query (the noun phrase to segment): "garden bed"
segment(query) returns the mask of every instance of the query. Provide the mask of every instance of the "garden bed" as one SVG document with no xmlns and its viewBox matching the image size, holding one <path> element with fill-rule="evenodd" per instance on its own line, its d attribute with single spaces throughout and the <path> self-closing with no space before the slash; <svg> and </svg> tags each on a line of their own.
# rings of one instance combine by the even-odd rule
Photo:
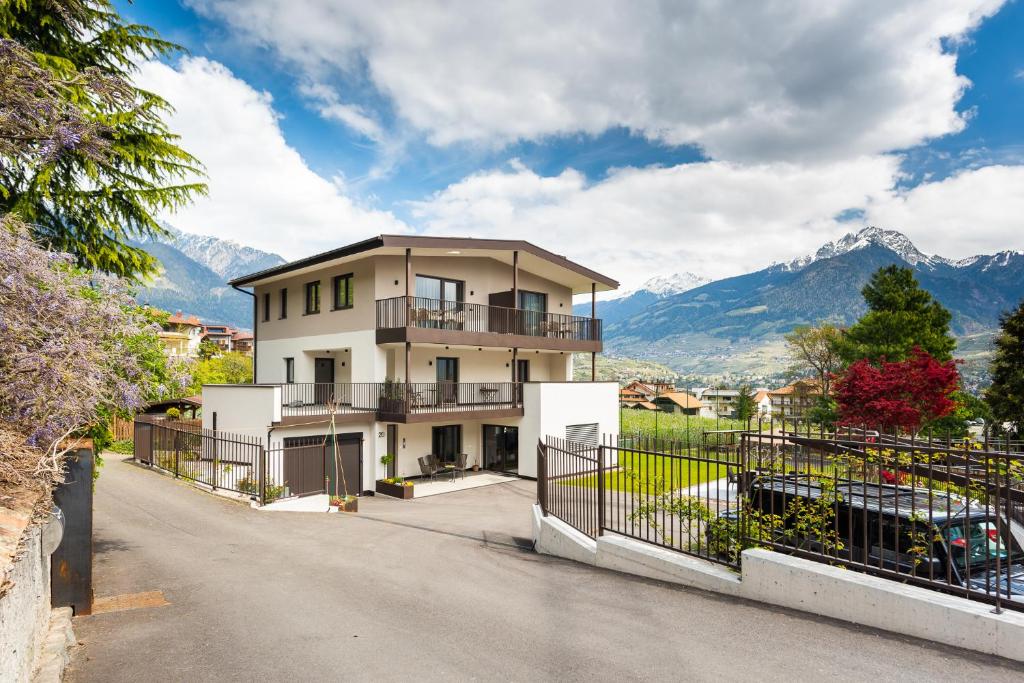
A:
<svg viewBox="0 0 1024 683">
<path fill-rule="evenodd" d="M 386 480 L 377 480 L 375 488 L 376 493 L 402 499 L 413 499 L 414 487 L 411 483 L 401 482 L 390 482 Z"/>
</svg>

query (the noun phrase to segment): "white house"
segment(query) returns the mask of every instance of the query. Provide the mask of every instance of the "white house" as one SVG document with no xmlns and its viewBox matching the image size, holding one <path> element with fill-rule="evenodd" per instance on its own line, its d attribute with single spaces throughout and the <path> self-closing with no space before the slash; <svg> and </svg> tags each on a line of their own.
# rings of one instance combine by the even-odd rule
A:
<svg viewBox="0 0 1024 683">
<path fill-rule="evenodd" d="M 254 385 L 204 386 L 204 428 L 256 436 L 269 448 L 322 444 L 333 421 L 348 480 L 361 491 L 373 490 L 375 480 L 388 476 L 415 476 L 421 473 L 419 458 L 432 453 L 442 463 L 454 463 L 465 453 L 467 465 L 530 477 L 536 475 L 536 442 L 547 435 L 586 441 L 618 432 L 618 384 L 594 382 L 594 356 L 602 350 L 602 325 L 596 317 L 572 315 L 573 295 L 590 294 L 593 314 L 597 292 L 617 289 L 617 281 L 525 241 L 384 235 L 232 280 L 232 287 L 251 288 L 254 299 Z M 590 353 L 591 382 L 573 382 L 573 353 Z M 385 453 L 396 456 L 387 467 L 379 460 Z"/>
</svg>

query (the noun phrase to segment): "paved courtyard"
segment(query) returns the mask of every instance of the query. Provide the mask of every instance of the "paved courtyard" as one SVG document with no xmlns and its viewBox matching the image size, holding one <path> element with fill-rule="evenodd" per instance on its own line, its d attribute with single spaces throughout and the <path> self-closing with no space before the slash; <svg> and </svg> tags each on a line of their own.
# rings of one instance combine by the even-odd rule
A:
<svg viewBox="0 0 1024 683">
<path fill-rule="evenodd" d="M 532 553 L 529 544 L 533 482 L 519 481 L 409 501 L 362 498 L 358 515 L 259 512 L 110 456 L 96 487 L 96 597 L 148 595 L 109 601 L 112 611 L 74 620 L 80 642 L 69 677 L 71 681 L 378 680 L 826 680 L 1021 680 L 1024 670 L 1007 662 L 802 614 L 630 577 Z"/>
</svg>

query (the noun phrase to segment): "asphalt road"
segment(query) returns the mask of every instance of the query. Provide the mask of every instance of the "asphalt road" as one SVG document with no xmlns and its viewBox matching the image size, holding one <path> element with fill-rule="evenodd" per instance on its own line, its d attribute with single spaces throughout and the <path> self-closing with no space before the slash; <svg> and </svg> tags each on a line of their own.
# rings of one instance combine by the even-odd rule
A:
<svg viewBox="0 0 1024 683">
<path fill-rule="evenodd" d="M 416 500 L 362 499 L 358 515 L 261 512 L 214 496 L 110 456 L 98 482 L 95 505 L 96 595 L 102 597 L 161 590 L 170 604 L 75 618 L 75 629 L 80 641 L 69 676 L 71 681 L 438 680 L 863 680 L 1022 681 L 1024 670 L 1008 662 L 793 612 L 622 575 L 536 554 L 528 549 L 533 483 L 523 481 Z"/>
</svg>

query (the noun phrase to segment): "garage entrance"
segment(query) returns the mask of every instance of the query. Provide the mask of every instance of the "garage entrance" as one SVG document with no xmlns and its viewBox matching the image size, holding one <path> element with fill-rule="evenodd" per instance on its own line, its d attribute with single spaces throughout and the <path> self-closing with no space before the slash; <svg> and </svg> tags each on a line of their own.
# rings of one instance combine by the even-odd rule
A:
<svg viewBox="0 0 1024 683">
<path fill-rule="evenodd" d="M 360 495 L 362 476 L 362 447 L 363 435 L 359 433 L 336 434 L 333 443 L 326 434 L 300 437 L 285 437 L 284 447 L 291 455 L 285 459 L 285 472 L 287 481 L 294 482 L 292 492 L 297 495 L 317 493 Z M 339 480 L 339 470 L 342 476 Z"/>
</svg>

